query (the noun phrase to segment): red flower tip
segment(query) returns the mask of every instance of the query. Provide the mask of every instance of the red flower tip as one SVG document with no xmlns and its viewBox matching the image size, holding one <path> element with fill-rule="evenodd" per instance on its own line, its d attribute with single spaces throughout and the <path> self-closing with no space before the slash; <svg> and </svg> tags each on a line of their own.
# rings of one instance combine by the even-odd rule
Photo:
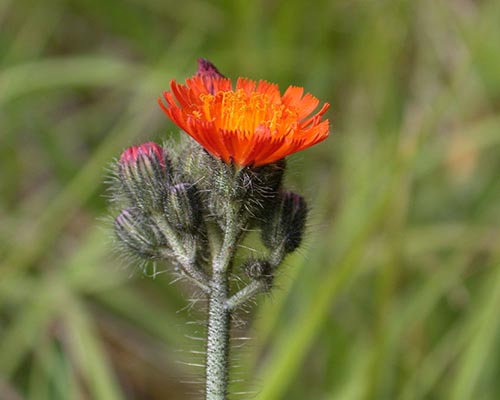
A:
<svg viewBox="0 0 500 400">
<path fill-rule="evenodd" d="M 186 80 L 185 86 L 172 80 L 170 92 L 164 92 L 165 105 L 160 97 L 159 103 L 164 112 L 182 129 L 191 136 L 210 153 L 228 163 L 233 163 L 239 166 L 258 166 L 272 163 L 293 153 L 307 148 L 325 139 L 329 133 L 329 121 L 321 118 L 330 105 L 326 102 L 315 114 L 311 115 L 319 104 L 319 100 L 308 93 L 304 95 L 304 88 L 291 86 L 281 95 L 277 85 L 263 81 L 258 82 L 245 78 L 239 78 L 234 88 L 231 80 L 224 77 L 213 64 L 204 59 L 198 59 L 199 67 L 196 76 Z"/>
<path fill-rule="evenodd" d="M 161 165 L 164 170 L 166 168 L 163 148 L 155 142 L 147 142 L 137 146 L 132 146 L 127 149 L 121 154 L 120 161 L 121 164 L 133 164 L 137 162 L 141 157 L 152 158 Z"/>
</svg>

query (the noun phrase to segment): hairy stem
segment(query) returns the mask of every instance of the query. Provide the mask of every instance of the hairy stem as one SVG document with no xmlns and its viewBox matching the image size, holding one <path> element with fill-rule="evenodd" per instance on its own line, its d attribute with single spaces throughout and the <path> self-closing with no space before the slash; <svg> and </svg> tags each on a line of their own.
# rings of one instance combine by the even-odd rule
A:
<svg viewBox="0 0 500 400">
<path fill-rule="evenodd" d="M 238 239 L 241 232 L 241 226 L 238 222 L 238 207 L 229 207 L 223 241 L 218 253 L 213 259 L 213 267 L 210 285 L 210 293 L 208 319 L 206 375 L 206 400 L 225 400 L 227 396 L 229 361 L 229 347 L 231 311 L 225 306 L 229 296 L 229 281 L 228 277 L 231 267 Z"/>
<path fill-rule="evenodd" d="M 196 264 L 196 254 L 189 254 L 184 247 L 176 232 L 165 220 L 160 214 L 154 214 L 152 217 L 154 221 L 167 238 L 169 244 L 185 274 L 193 279 L 205 292 L 209 292 L 208 284 L 209 280 L 205 271 Z"/>
<path fill-rule="evenodd" d="M 253 280 L 246 286 L 230 297 L 225 303 L 226 309 L 230 311 L 236 309 L 247 301 L 253 298 L 257 293 L 263 292 L 267 290 L 269 286 L 266 282 L 259 280 Z"/>
<path fill-rule="evenodd" d="M 228 295 L 228 282 L 227 272 L 214 272 L 211 284 L 211 291 L 209 305 L 208 327 L 207 350 L 206 373 L 206 400 L 225 400 L 227 395 L 228 376 L 229 364 L 229 341 L 230 319 L 230 312 L 226 309 L 225 305 Z"/>
</svg>

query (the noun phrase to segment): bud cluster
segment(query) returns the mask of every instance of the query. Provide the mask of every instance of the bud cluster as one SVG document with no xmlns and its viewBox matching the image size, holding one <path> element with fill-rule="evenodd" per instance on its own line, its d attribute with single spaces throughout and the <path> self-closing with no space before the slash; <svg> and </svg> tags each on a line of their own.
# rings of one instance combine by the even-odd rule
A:
<svg viewBox="0 0 500 400">
<path fill-rule="evenodd" d="M 192 140 L 168 146 L 168 154 L 164 147 L 152 142 L 131 147 L 123 152 L 117 164 L 114 192 L 121 210 L 115 221 L 115 233 L 121 248 L 129 254 L 148 260 L 160 260 L 167 259 L 174 263 L 181 273 L 206 288 L 210 279 L 209 261 L 213 259 L 228 228 L 228 224 L 235 224 L 237 241 L 241 241 L 249 229 L 260 229 L 262 241 L 266 250 L 260 257 L 243 261 L 241 268 L 252 282 L 261 282 L 261 290 L 268 290 L 271 286 L 276 269 L 288 253 L 292 252 L 300 245 L 307 217 L 307 208 L 304 200 L 300 195 L 283 190 L 282 185 L 286 165 L 284 160 L 258 167 L 236 167 L 212 156 Z"/>
<path fill-rule="evenodd" d="M 181 265 L 195 265 L 198 247 L 206 236 L 203 226 L 203 220 L 200 212 L 202 208 L 197 189 L 189 182 L 178 182 L 170 159 L 162 146 L 152 142 L 148 142 L 138 146 L 132 146 L 123 152 L 117 165 L 114 189 L 115 197 L 120 199 L 119 204 L 123 208 L 115 221 L 115 232 L 121 247 L 134 256 L 149 260 L 169 258 Z"/>
</svg>

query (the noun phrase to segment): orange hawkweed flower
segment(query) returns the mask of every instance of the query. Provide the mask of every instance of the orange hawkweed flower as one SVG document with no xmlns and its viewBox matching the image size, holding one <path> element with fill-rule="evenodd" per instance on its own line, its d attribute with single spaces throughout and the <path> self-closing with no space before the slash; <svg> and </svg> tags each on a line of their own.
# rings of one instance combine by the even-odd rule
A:
<svg viewBox="0 0 500 400">
<path fill-rule="evenodd" d="M 185 86 L 171 80 L 171 91 L 162 93 L 167 105 L 159 98 L 159 104 L 172 121 L 192 137 L 211 154 L 227 163 L 233 163 L 239 166 L 259 166 L 271 163 L 324 140 L 329 135 L 329 121 L 321 118 L 330 106 L 326 102 L 317 113 L 311 115 L 319 104 L 319 100 L 308 93 L 303 96 L 304 88 L 291 86 L 281 95 L 277 85 L 263 81 L 258 82 L 245 78 L 238 78 L 234 90 L 231 80 L 222 76 L 213 65 L 201 58 L 197 75 L 187 80 Z"/>
</svg>

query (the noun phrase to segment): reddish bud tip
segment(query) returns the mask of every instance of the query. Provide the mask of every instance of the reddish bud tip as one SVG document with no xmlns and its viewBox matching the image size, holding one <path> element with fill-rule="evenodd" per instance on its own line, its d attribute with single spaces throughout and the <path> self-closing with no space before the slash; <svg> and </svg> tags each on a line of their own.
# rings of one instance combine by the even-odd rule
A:
<svg viewBox="0 0 500 400">
<path fill-rule="evenodd" d="M 124 192 L 130 200 L 133 206 L 142 210 L 157 210 L 162 208 L 162 202 L 166 191 L 166 187 L 169 183 L 171 179 L 171 166 L 169 158 L 161 146 L 153 142 L 148 142 L 137 146 L 133 146 L 124 151 L 121 156 L 118 165 L 118 173 Z"/>
<path fill-rule="evenodd" d="M 215 94 L 216 90 L 213 81 L 217 79 L 225 78 L 211 62 L 203 58 L 198 58 L 198 70 L 196 76 L 201 77 L 207 89 L 211 94 Z"/>
<path fill-rule="evenodd" d="M 206 59 L 202 58 L 198 58 L 198 67 L 197 76 L 205 77 L 210 79 L 217 78 L 226 78 L 219 71 L 211 62 Z"/>
<path fill-rule="evenodd" d="M 132 164 L 137 162 L 139 158 L 144 156 L 148 158 L 152 158 L 158 162 L 164 170 L 166 168 L 165 161 L 164 152 L 163 148 L 154 142 L 147 142 L 137 146 L 133 146 L 125 150 L 122 154 L 120 158 L 120 163 L 125 164 Z"/>
</svg>

